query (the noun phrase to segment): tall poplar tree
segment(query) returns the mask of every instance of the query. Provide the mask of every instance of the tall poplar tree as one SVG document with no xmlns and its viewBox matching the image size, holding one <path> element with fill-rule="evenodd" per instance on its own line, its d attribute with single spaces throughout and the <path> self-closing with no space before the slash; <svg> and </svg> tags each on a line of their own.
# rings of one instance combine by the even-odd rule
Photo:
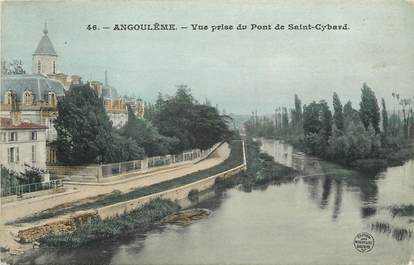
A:
<svg viewBox="0 0 414 265">
<path fill-rule="evenodd" d="M 386 107 L 386 104 L 384 98 L 382 98 L 382 119 L 383 131 L 386 136 L 388 132 L 388 115 Z"/>
<path fill-rule="evenodd" d="M 343 108 L 341 102 L 337 93 L 335 92 L 334 91 L 333 98 L 333 103 L 334 113 L 333 117 L 334 123 L 337 128 L 338 129 L 342 131 L 344 130 L 344 119 Z"/>
<path fill-rule="evenodd" d="M 363 124 L 366 130 L 368 130 L 370 123 L 373 127 L 376 133 L 380 133 L 379 121 L 380 123 L 380 113 L 378 104 L 377 99 L 373 90 L 364 83 L 362 88 L 361 91 L 362 92 L 360 106 L 360 117 Z"/>
</svg>

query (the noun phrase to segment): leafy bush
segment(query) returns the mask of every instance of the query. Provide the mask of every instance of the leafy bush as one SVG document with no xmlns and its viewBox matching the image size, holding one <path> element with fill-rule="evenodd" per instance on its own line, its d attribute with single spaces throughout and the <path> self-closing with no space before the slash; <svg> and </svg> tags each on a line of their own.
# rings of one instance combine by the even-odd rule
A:
<svg viewBox="0 0 414 265">
<path fill-rule="evenodd" d="M 188 199 L 193 202 L 197 202 L 199 199 L 199 191 L 197 189 L 194 189 L 190 190 L 190 191 L 188 195 Z"/>
<path fill-rule="evenodd" d="M 39 241 L 47 246 L 60 247 L 77 247 L 94 241 L 101 240 L 115 239 L 130 232 L 133 229 L 141 228 L 160 220 L 166 216 L 179 210 L 180 208 L 177 204 L 169 200 L 160 199 L 156 199 L 131 212 L 114 218 L 104 220 L 96 219 L 89 223 L 83 224 L 76 228 L 75 232 L 55 235 L 48 235 L 40 239 Z"/>
</svg>

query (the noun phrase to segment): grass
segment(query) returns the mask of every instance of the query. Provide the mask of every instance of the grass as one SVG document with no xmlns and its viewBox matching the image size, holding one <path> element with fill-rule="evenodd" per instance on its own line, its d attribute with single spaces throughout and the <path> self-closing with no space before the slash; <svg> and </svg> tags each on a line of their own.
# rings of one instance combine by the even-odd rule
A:
<svg viewBox="0 0 414 265">
<path fill-rule="evenodd" d="M 247 171 L 239 174 L 231 178 L 217 178 L 215 184 L 217 188 L 229 188 L 241 184 L 244 191 L 250 191 L 253 187 L 267 184 L 273 182 L 279 182 L 290 181 L 297 175 L 297 171 L 291 168 L 278 163 L 273 160 L 273 157 L 260 151 L 260 143 L 249 138 L 246 142 Z"/>
<path fill-rule="evenodd" d="M 177 204 L 169 200 L 160 199 L 156 199 L 131 212 L 114 218 L 104 220 L 96 219 L 89 223 L 83 224 L 76 228 L 74 232 L 55 235 L 48 235 L 40 239 L 39 242 L 47 246 L 58 247 L 78 247 L 97 240 L 110 240 L 118 238 L 130 232 L 135 229 L 142 228 L 160 220 L 165 217 L 179 210 L 180 208 Z"/>
<path fill-rule="evenodd" d="M 54 208 L 32 215 L 18 219 L 6 224 L 17 224 L 34 222 L 82 210 L 97 208 L 121 202 L 130 200 L 149 195 L 178 187 L 203 179 L 222 172 L 235 167 L 243 163 L 242 144 L 240 141 L 231 141 L 230 143 L 231 151 L 229 157 L 222 163 L 211 168 L 186 175 L 182 177 L 166 181 L 149 186 L 135 189 L 126 193 L 113 193 L 93 201 L 65 208 Z"/>
</svg>

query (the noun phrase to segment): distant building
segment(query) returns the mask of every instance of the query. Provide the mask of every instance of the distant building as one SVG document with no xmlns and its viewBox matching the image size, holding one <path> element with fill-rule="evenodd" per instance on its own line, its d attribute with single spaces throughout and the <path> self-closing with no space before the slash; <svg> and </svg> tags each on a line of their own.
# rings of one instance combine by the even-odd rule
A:
<svg viewBox="0 0 414 265">
<path fill-rule="evenodd" d="M 50 143 L 57 139 L 57 134 L 54 126 L 54 122 L 57 116 L 57 102 L 59 98 L 64 96 L 64 86 L 59 81 L 50 79 L 41 74 L 25 74 L 23 75 L 11 75 L 3 77 L 1 81 L 2 92 L 0 96 L 1 102 L 0 117 L 5 118 L 9 117 L 9 114 L 12 109 L 13 104 L 16 104 L 19 108 L 22 121 L 26 123 L 36 123 L 46 127 L 45 133 L 46 139 L 48 145 L 47 152 L 48 162 L 56 162 L 56 152 Z"/>
<path fill-rule="evenodd" d="M 46 155 L 48 163 L 56 163 L 56 147 L 54 142 L 57 138 L 57 133 L 54 127 L 54 122 L 58 115 L 57 108 L 57 103 L 59 99 L 65 96 L 65 92 L 69 90 L 72 85 L 77 85 L 82 84 L 80 75 L 68 75 L 58 71 L 58 55 L 48 35 L 46 24 L 42 36 L 32 57 L 32 68 L 33 74 L 22 74 L 6 75 L 1 77 L 0 110 L 0 117 L 8 119 L 14 103 L 20 111 L 22 122 L 27 123 L 34 123 L 46 127 L 45 133 L 46 145 Z M 117 90 L 113 87 L 108 85 L 107 73 L 105 71 L 105 85 L 98 81 L 90 81 L 89 84 L 103 100 L 106 111 L 115 128 L 119 128 L 123 126 L 127 123 L 128 117 L 127 103 L 130 104 L 133 110 L 138 117 L 143 117 L 144 109 L 142 101 L 133 99 L 127 99 L 119 96 Z"/>
<path fill-rule="evenodd" d="M 0 153 L 0 164 L 7 168 L 19 173 L 24 172 L 26 165 L 41 169 L 46 170 L 46 133 L 47 127 L 39 124 L 21 121 L 21 111 L 10 111 L 10 118 L 0 117 L 0 149 L 2 150 Z M 49 174 L 45 173 L 43 177 L 43 181 L 49 181 Z"/>
<path fill-rule="evenodd" d="M 48 36 L 48 31 L 45 23 L 45 27 L 43 31 L 44 34 L 39 43 L 33 55 L 32 60 L 32 69 L 33 73 L 49 75 L 47 74 L 57 74 L 57 60 L 58 56 L 53 46 L 51 41 Z"/>
</svg>

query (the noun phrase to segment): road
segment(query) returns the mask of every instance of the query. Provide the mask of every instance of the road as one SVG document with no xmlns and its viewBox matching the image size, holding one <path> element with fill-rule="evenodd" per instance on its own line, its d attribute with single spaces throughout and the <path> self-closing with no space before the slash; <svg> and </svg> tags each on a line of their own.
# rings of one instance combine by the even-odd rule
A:
<svg viewBox="0 0 414 265">
<path fill-rule="evenodd" d="M 212 153 L 209 158 L 195 164 L 187 164 L 176 168 L 164 170 L 157 172 L 146 174 L 139 178 L 133 179 L 129 181 L 111 185 L 66 185 L 67 189 L 74 189 L 78 192 L 57 196 L 48 196 L 29 199 L 8 203 L 1 206 L 1 219 L 0 223 L 2 226 L 7 222 L 51 208 L 61 204 L 70 203 L 100 195 L 111 193 L 115 190 L 126 192 L 133 189 L 146 186 L 172 179 L 181 177 L 191 173 L 210 168 L 223 162 L 229 155 L 230 149 L 227 143 L 225 143 Z"/>
</svg>

